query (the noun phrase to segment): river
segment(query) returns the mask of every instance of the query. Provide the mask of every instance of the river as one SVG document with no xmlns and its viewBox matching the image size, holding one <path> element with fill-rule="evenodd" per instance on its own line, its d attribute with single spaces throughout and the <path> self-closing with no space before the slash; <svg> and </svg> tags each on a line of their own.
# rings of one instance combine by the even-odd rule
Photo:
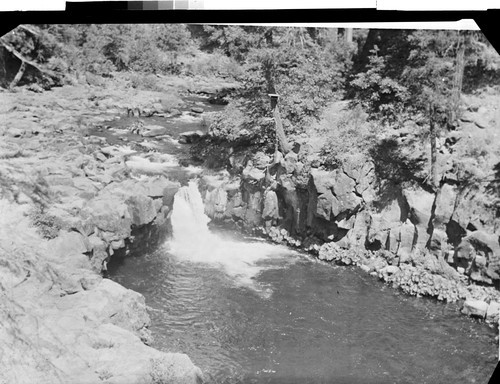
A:
<svg viewBox="0 0 500 384">
<path fill-rule="evenodd" d="M 269 244 L 258 239 L 246 238 L 226 230 L 209 229 L 195 182 L 177 192 L 172 215 L 173 237 L 152 253 L 139 253 L 109 265 L 111 277 L 126 287 L 139 292 L 145 296 L 152 321 L 151 329 L 155 340 L 154 347 L 166 351 L 187 353 L 203 371 L 207 383 L 241 384 L 260 383 L 318 384 L 323 383 L 353 384 L 380 383 L 487 383 L 497 362 L 496 330 L 458 313 L 458 306 L 424 298 L 409 297 L 355 268 L 334 266 L 282 246 Z"/>
</svg>

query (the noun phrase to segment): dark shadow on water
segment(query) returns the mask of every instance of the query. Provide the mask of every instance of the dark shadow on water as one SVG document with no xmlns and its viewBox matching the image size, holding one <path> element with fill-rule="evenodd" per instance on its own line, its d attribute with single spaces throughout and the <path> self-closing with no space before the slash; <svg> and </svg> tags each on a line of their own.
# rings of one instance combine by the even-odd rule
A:
<svg viewBox="0 0 500 384">
<path fill-rule="evenodd" d="M 162 225 L 149 224 L 138 227 L 132 227 L 131 237 L 125 241 L 125 247 L 114 251 L 107 265 L 106 277 L 115 275 L 120 268 L 124 266 L 126 258 L 138 258 L 148 254 L 152 254 L 158 250 L 162 244 L 166 241 L 171 230 L 169 228 L 169 223 L 167 222 Z"/>
</svg>

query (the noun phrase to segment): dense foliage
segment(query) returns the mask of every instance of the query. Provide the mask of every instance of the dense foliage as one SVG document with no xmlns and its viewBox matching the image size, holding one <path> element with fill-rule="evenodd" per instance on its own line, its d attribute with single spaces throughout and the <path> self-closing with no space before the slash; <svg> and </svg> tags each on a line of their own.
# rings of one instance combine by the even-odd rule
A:
<svg viewBox="0 0 500 384">
<path fill-rule="evenodd" d="M 3 40 L 11 45 L 26 58 L 45 65 L 47 69 L 57 70 L 64 74 L 87 71 L 99 75 L 108 76 L 113 71 L 131 70 L 149 73 L 161 72 L 165 73 L 178 72 L 180 64 L 177 60 L 179 55 L 188 52 L 192 47 L 191 36 L 186 26 L 181 24 L 143 25 L 112 24 L 107 25 L 33 25 L 26 28 L 18 28 L 4 36 Z"/>
<path fill-rule="evenodd" d="M 214 76 L 230 78 L 242 85 L 232 96 L 225 111 L 211 119 L 210 130 L 212 144 L 251 146 L 270 151 L 274 151 L 275 129 L 268 93 L 280 94 L 279 107 L 285 132 L 292 142 L 306 136 L 310 142 L 317 142 L 315 149 L 324 167 L 339 167 L 352 156 L 363 157 L 374 162 L 381 178 L 423 181 L 427 179 L 430 140 L 445 142 L 446 133 L 454 130 L 461 115 L 467 112 L 461 105 L 461 95 L 473 93 L 476 88 L 500 83 L 500 57 L 480 32 L 465 31 L 407 30 L 343 30 L 320 28 L 288 28 L 264 26 L 155 25 L 28 25 L 17 28 L 1 39 L 25 57 L 60 75 L 63 80 L 87 72 L 110 77 L 114 71 L 132 71 L 131 84 L 134 88 L 156 90 L 156 74 L 181 74 L 185 76 Z M 490 169 L 496 155 L 493 141 L 485 137 L 470 144 L 463 136 L 453 139 L 459 143 L 445 150 L 455 152 L 455 158 L 447 166 L 458 180 L 470 180 L 469 184 L 480 183 L 492 177 Z M 9 61 L 0 53 L 0 73 L 3 87 L 8 84 Z M 33 81 L 33 75 L 24 76 L 26 82 Z M 11 81 L 17 69 L 10 68 Z M 429 135 L 432 124 L 434 133 Z"/>
<path fill-rule="evenodd" d="M 233 129 L 238 131 L 242 129 L 251 130 L 259 141 L 273 141 L 274 126 L 268 93 L 276 93 L 280 95 L 279 107 L 285 130 L 288 134 L 299 134 L 305 132 L 305 128 L 320 116 L 322 110 L 331 100 L 342 98 L 345 78 L 351 64 L 351 57 L 355 48 L 354 44 L 339 40 L 328 39 L 328 30 L 297 28 L 258 27 L 249 30 L 249 27 L 217 27 L 207 26 L 204 30 L 205 37 L 201 41 L 212 49 L 218 49 L 241 64 L 244 69 L 238 79 L 243 85 L 240 91 L 233 99 L 233 108 L 229 108 L 214 127 L 220 132 Z M 232 111 L 236 107 L 244 112 L 241 121 L 235 121 Z"/>
<path fill-rule="evenodd" d="M 354 103 L 361 103 L 373 119 L 402 123 L 407 118 L 420 118 L 427 113 L 430 104 L 434 105 L 437 114 L 435 118 L 443 124 L 452 124 L 458 107 L 454 99 L 455 94 L 459 94 L 465 85 L 470 92 L 473 83 L 467 75 L 464 82 L 461 76 L 482 71 L 488 73 L 489 77 L 499 79 L 500 58 L 480 32 L 417 30 L 413 31 L 371 30 L 364 47 L 366 57 L 359 57 L 357 61 L 363 64 L 353 76 L 351 84 Z M 460 53 L 463 49 L 464 60 L 460 63 Z"/>
<path fill-rule="evenodd" d="M 351 65 L 351 58 L 357 44 L 348 42 L 343 39 L 335 39 L 331 30 L 312 28 L 290 28 L 235 26 L 188 26 L 179 24 L 161 25 L 45 25 L 29 26 L 31 32 L 18 28 L 3 38 L 25 57 L 63 74 L 74 74 L 86 72 L 108 77 L 114 71 L 130 71 L 148 73 L 175 73 L 231 76 L 244 84 L 240 93 L 234 97 L 236 103 L 250 119 L 241 125 L 253 129 L 253 121 L 270 116 L 268 93 L 277 93 L 281 95 L 280 110 L 288 132 L 301 132 L 310 120 L 318 117 L 323 107 L 333 99 L 342 97 L 346 77 Z"/>
</svg>

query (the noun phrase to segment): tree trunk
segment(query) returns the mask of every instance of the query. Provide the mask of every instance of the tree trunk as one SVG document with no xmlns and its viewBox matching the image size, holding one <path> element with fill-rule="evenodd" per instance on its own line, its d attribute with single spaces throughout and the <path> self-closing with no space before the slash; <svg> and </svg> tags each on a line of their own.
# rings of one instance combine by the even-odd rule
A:
<svg viewBox="0 0 500 384">
<path fill-rule="evenodd" d="M 31 26 L 27 25 L 22 25 L 22 24 L 17 27 L 17 28 L 22 29 L 32 34 L 37 37 L 41 35 L 40 34 L 38 30 Z"/>
<path fill-rule="evenodd" d="M 458 49 L 456 59 L 456 64 L 453 84 L 452 101 L 452 109 L 450 119 L 450 123 L 453 124 L 456 122 L 459 107 L 462 88 L 463 82 L 463 78 L 465 63 L 465 31 L 458 31 Z"/>
<path fill-rule="evenodd" d="M 273 46 L 273 30 L 271 26 L 264 34 L 265 40 L 266 40 L 266 44 L 269 46 Z"/>
<path fill-rule="evenodd" d="M 3 47 L 0 47 L 0 86 L 5 87 L 8 85 L 6 80 L 7 76 L 7 71 L 5 59 L 5 51 Z"/>
<path fill-rule="evenodd" d="M 274 116 L 276 129 L 277 145 L 278 149 L 285 155 L 291 150 L 291 147 L 287 140 L 283 127 L 278 106 L 276 105 L 273 112 Z"/>
<path fill-rule="evenodd" d="M 26 67 L 26 62 L 22 61 L 22 62 L 16 75 L 12 82 L 10 83 L 9 87 L 10 89 L 14 88 L 21 79 L 25 71 Z"/>
<path fill-rule="evenodd" d="M 338 41 L 338 28 L 334 28 L 333 27 L 331 36 L 333 41 L 336 42 Z"/>
<path fill-rule="evenodd" d="M 298 32 L 299 38 L 301 44 L 301 48 L 304 49 L 304 37 L 303 30 L 302 28 L 298 28 Z"/>
<path fill-rule="evenodd" d="M 431 184 L 434 189 L 437 190 L 438 186 L 437 160 L 436 139 L 436 132 L 434 118 L 434 105 L 431 104 L 429 107 L 430 125 L 430 133 L 431 155 L 431 168 L 430 172 Z"/>
<path fill-rule="evenodd" d="M 318 29 L 313 27 L 307 27 L 306 30 L 313 41 L 316 42 L 318 41 L 319 37 Z"/>
<path fill-rule="evenodd" d="M 287 140 L 283 127 L 279 110 L 277 103 L 278 103 L 278 97 L 271 97 L 270 99 L 271 107 L 273 114 L 275 122 L 276 136 L 276 149 L 280 151 L 284 154 L 288 153 L 291 149 L 291 147 Z M 268 94 L 276 94 L 276 93 L 273 75 L 273 64 L 270 60 L 263 63 L 264 67 L 264 74 L 267 84 L 267 88 Z"/>
<path fill-rule="evenodd" d="M 268 94 L 275 94 L 276 92 L 273 77 L 273 63 L 269 61 L 262 64 L 264 64 L 264 76 L 266 80 L 267 86 L 267 90 Z M 271 103 L 271 108 L 274 109 L 274 107 Z"/>
<path fill-rule="evenodd" d="M 345 38 L 346 42 L 351 43 L 353 40 L 353 28 L 346 28 L 344 32 L 345 34 Z"/>
<path fill-rule="evenodd" d="M 24 63 L 36 69 L 42 73 L 47 75 L 53 78 L 57 78 L 57 74 L 53 71 L 46 69 L 34 62 L 28 59 L 21 54 L 17 51 L 16 51 L 14 47 L 9 44 L 0 37 L 0 45 L 6 50 L 12 54 Z"/>
<path fill-rule="evenodd" d="M 362 48 L 360 52 L 355 55 L 353 63 L 353 69 L 352 69 L 354 73 L 361 71 L 365 69 L 369 62 L 369 57 L 371 53 L 370 51 L 374 48 L 375 45 L 379 45 L 381 30 L 377 29 L 369 29 L 368 34 Z"/>
</svg>

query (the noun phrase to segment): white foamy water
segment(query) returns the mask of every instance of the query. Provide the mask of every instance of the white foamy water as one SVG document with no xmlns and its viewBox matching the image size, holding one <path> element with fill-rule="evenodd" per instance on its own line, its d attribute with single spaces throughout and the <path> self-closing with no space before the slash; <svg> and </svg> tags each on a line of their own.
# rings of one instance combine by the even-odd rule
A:
<svg viewBox="0 0 500 384">
<path fill-rule="evenodd" d="M 203 202 L 196 182 L 190 181 L 188 186 L 180 188 L 175 196 L 171 218 L 173 233 L 173 237 L 170 243 L 170 252 L 180 260 L 189 262 L 202 263 L 220 269 L 238 285 L 262 291 L 262 287 L 255 281 L 255 277 L 265 269 L 281 267 L 294 262 L 297 258 L 293 251 L 285 247 L 261 242 L 246 242 L 227 239 L 210 232 L 207 225 L 210 220 L 205 214 Z"/>
<path fill-rule="evenodd" d="M 160 174 L 164 172 L 168 171 L 174 167 L 179 166 L 178 160 L 172 155 L 165 154 L 161 154 L 156 156 L 156 161 L 151 161 L 150 159 L 139 156 L 132 156 L 125 163 L 130 169 L 148 174 Z"/>
<path fill-rule="evenodd" d="M 190 173 L 194 174 L 198 174 L 202 173 L 204 169 L 203 168 L 198 166 L 189 165 L 183 168 Z"/>
</svg>

